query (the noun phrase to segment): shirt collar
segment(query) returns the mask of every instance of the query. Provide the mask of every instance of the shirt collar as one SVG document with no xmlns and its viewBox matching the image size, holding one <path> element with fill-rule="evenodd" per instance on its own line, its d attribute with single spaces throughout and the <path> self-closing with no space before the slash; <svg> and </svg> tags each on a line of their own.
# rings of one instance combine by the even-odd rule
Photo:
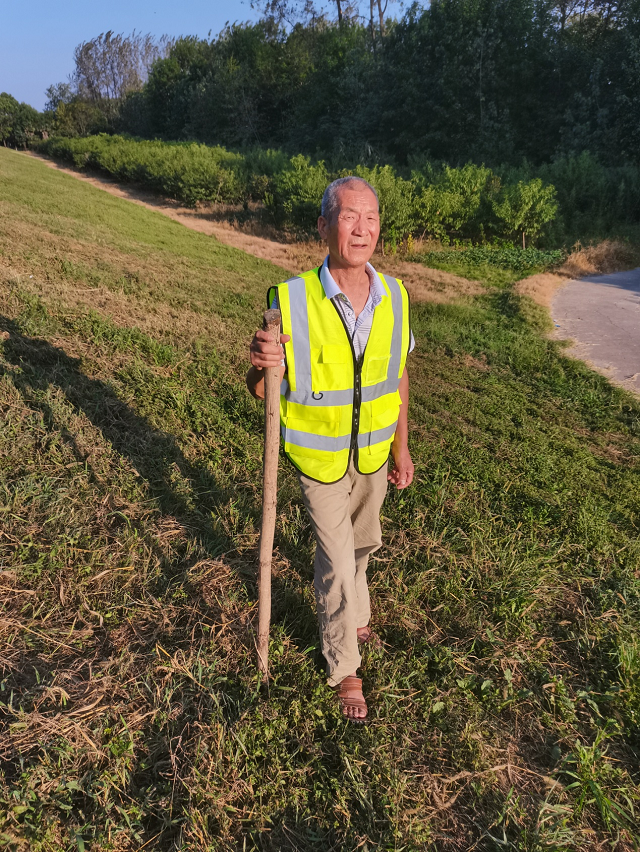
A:
<svg viewBox="0 0 640 852">
<path fill-rule="evenodd" d="M 319 271 L 319 277 L 324 289 L 326 297 L 330 299 L 342 294 L 342 290 L 338 286 L 330 272 L 328 264 L 329 260 L 329 255 L 327 255 Z M 370 295 L 374 304 L 377 305 L 383 297 L 387 295 L 384 287 L 377 272 L 371 264 L 367 262 L 366 270 L 370 283 Z"/>
</svg>

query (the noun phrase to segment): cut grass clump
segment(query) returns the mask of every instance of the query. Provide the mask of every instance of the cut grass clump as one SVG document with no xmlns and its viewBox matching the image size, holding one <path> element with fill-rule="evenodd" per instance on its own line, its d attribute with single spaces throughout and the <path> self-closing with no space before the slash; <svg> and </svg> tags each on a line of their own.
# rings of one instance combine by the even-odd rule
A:
<svg viewBox="0 0 640 852">
<path fill-rule="evenodd" d="M 417 346 L 411 358 L 411 448 L 418 474 L 411 490 L 390 493 L 383 509 L 384 543 L 370 569 L 374 624 L 385 646 L 365 653 L 364 676 L 372 722 L 361 730 L 343 722 L 320 663 L 312 584 L 313 543 L 293 472 L 283 461 L 280 470 L 273 586 L 272 682 L 260 690 L 255 665 L 256 566 L 260 505 L 262 409 L 243 388 L 247 345 L 259 319 L 265 288 L 280 279 L 281 271 L 87 186 L 0 148 L 0 266 L 13 269 L 0 277 L 0 563 L 2 670 L 0 678 L 0 835 L 9 849 L 63 852 L 71 848 L 185 850 L 415 850 L 632 848 L 637 837 L 640 652 L 638 477 L 640 470 L 640 405 L 541 335 L 543 311 L 507 289 L 448 304 L 414 304 L 412 320 Z M 99 230 L 96 254 L 108 251 L 115 276 L 120 264 L 155 287 L 123 295 L 106 286 L 102 303 L 79 300 L 78 266 L 91 273 L 91 246 Z M 52 262 L 52 233 L 57 252 L 71 267 Z M 156 310 L 153 329 L 137 321 Z M 201 306 L 201 315 L 185 307 L 187 296 Z"/>
</svg>

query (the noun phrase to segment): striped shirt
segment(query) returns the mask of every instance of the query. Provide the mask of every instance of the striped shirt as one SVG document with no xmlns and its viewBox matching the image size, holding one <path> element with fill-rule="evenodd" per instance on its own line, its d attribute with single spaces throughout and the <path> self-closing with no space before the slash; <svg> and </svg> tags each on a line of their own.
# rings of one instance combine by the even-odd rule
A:
<svg viewBox="0 0 640 852">
<path fill-rule="evenodd" d="M 364 307 L 357 318 L 351 302 L 338 286 L 330 272 L 328 264 L 329 259 L 327 255 L 319 272 L 319 276 L 327 298 L 331 299 L 344 321 L 353 345 L 354 350 L 357 360 L 362 357 L 368 341 L 372 325 L 374 310 L 386 295 L 386 293 L 377 273 L 371 264 L 367 263 L 366 272 L 369 279 L 369 294 Z"/>
<path fill-rule="evenodd" d="M 339 287 L 330 272 L 329 267 L 329 258 L 328 254 L 319 270 L 319 277 L 324 289 L 326 297 L 332 300 L 344 321 L 351 340 L 356 358 L 360 359 L 363 355 L 370 335 L 375 309 L 387 295 L 378 273 L 370 263 L 366 263 L 366 272 L 369 279 L 370 287 L 368 298 L 362 311 L 356 316 L 352 303 Z M 412 331 L 409 352 L 413 351 L 415 343 Z M 277 300 L 273 299 L 272 308 L 277 307 Z"/>
</svg>

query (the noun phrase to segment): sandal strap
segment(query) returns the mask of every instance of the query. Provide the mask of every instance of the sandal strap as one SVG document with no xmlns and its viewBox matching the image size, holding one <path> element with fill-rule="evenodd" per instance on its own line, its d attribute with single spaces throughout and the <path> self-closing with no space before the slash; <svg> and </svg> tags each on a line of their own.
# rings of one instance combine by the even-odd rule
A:
<svg viewBox="0 0 640 852">
<path fill-rule="evenodd" d="M 338 696 L 341 703 L 353 706 L 367 706 L 362 694 L 362 679 L 350 676 L 341 681 L 337 688 Z"/>
</svg>

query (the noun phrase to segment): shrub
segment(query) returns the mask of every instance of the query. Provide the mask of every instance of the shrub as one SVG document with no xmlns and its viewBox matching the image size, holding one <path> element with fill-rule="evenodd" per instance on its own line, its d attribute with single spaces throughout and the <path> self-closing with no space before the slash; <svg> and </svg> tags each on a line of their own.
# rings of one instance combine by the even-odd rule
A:
<svg viewBox="0 0 640 852">
<path fill-rule="evenodd" d="M 414 172 L 414 180 L 420 190 L 417 201 L 417 225 L 426 233 L 441 239 L 453 236 L 482 239 L 489 225 L 482 213 L 487 213 L 491 207 L 486 202 L 486 195 L 493 190 L 496 179 L 490 169 L 469 163 L 461 168 L 452 168 L 446 165 L 438 174 L 430 165 L 423 172 Z"/>
<path fill-rule="evenodd" d="M 445 242 L 458 241 L 483 242 L 512 236 L 523 231 L 533 241 L 556 215 L 555 191 L 538 178 L 508 182 L 486 167 L 468 163 L 460 168 L 423 164 L 406 178 L 389 165 L 359 166 L 350 171 L 329 172 L 324 161 L 313 163 L 309 157 L 300 155 L 289 158 L 281 151 L 252 149 L 243 154 L 231 152 L 224 148 L 194 143 L 171 143 L 100 134 L 84 138 L 53 138 L 39 146 L 45 153 L 71 162 L 78 168 L 93 167 L 106 172 L 120 180 L 136 182 L 190 205 L 201 201 L 235 203 L 252 200 L 264 202 L 277 226 L 304 234 L 314 232 L 324 189 L 334 177 L 355 174 L 369 181 L 379 194 L 382 238 L 393 248 L 409 235 L 420 234 L 433 236 Z"/>
<path fill-rule="evenodd" d="M 291 157 L 289 168 L 276 175 L 273 181 L 272 191 L 265 196 L 265 204 L 272 213 L 276 225 L 308 233 L 315 227 L 320 209 L 323 192 L 331 179 L 323 161 L 311 166 L 310 158 L 302 155 Z"/>
<path fill-rule="evenodd" d="M 71 161 L 77 168 L 94 167 L 124 181 L 134 181 L 190 205 L 194 205 L 199 201 L 224 202 L 238 202 L 247 196 L 247 178 L 244 158 L 221 147 L 213 147 L 195 143 L 168 143 L 101 134 L 96 136 L 83 138 L 53 138 L 39 146 L 41 150 L 55 157 Z"/>
<path fill-rule="evenodd" d="M 554 219 L 557 213 L 556 191 L 554 187 L 549 185 L 545 186 L 540 178 L 536 178 L 528 182 L 520 181 L 517 184 L 503 187 L 499 196 L 493 201 L 493 208 L 497 218 L 504 224 L 505 236 L 514 236 L 519 232 L 522 236 L 522 248 L 526 248 L 526 235 L 531 240 L 537 238 L 545 225 Z"/>
</svg>

